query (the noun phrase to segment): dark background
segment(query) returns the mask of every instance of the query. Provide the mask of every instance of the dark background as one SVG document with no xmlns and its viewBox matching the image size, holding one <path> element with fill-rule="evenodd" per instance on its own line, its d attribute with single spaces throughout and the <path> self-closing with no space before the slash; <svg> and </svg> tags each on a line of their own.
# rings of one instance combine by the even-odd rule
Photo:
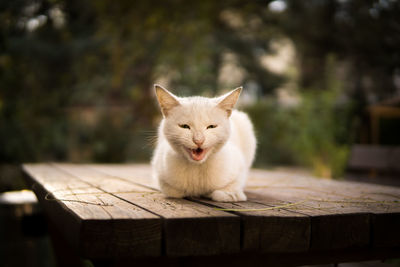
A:
<svg viewBox="0 0 400 267">
<path fill-rule="evenodd" d="M 367 110 L 368 106 L 399 97 L 400 88 L 400 2 L 395 0 L 368 1 L 364 0 L 258 1 L 183 1 L 177 0 L 155 1 L 77 1 L 46 1 L 2 0 L 0 4 L 0 153 L 1 173 L 0 191 L 23 187 L 18 178 L 14 167 L 23 162 L 62 161 L 81 162 L 116 162 L 149 161 L 160 115 L 153 93 L 153 84 L 158 82 L 177 94 L 183 96 L 197 94 L 212 96 L 241 85 L 245 88 L 240 107 L 249 113 L 255 125 L 259 143 L 256 167 L 268 167 L 284 165 L 306 167 L 319 176 L 341 177 L 345 171 L 351 145 L 358 142 L 371 143 Z M 400 127 L 398 118 L 381 121 L 380 144 L 399 145 Z M 285 65 L 277 69 L 270 65 Z"/>
<path fill-rule="evenodd" d="M 161 117 L 153 92 L 153 83 L 159 83 L 179 96 L 195 95 L 214 96 L 243 85 L 244 90 L 238 107 L 248 112 L 255 126 L 258 142 L 258 148 L 255 166 L 263 168 L 289 167 L 296 172 L 305 169 L 318 177 L 339 178 L 346 176 L 355 144 L 378 145 L 380 149 L 400 148 L 400 1 L 394 0 L 262 0 L 211 0 L 193 1 L 173 0 L 119 1 L 99 0 L 0 0 L 0 192 L 28 188 L 20 172 L 20 164 L 26 162 L 63 161 L 74 162 L 148 162 L 151 156 L 158 123 Z M 0 201 L 0 266 L 54 266 L 54 261 L 44 219 L 37 204 L 5 204 Z M 379 183 L 376 170 L 366 164 L 368 172 L 359 177 L 370 176 Z M 373 164 L 386 161 L 373 153 L 364 159 Z M 374 111 L 383 108 L 387 114 L 374 122 Z"/>
</svg>

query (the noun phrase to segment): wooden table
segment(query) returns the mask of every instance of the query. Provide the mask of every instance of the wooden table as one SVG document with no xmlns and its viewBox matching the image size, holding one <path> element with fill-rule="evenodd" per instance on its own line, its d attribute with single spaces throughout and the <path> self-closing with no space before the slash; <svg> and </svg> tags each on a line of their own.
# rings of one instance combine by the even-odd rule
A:
<svg viewBox="0 0 400 267">
<path fill-rule="evenodd" d="M 246 189 L 248 201 L 237 203 L 220 203 L 198 198 L 182 199 L 169 199 L 157 190 L 151 178 L 150 165 L 140 165 L 24 164 L 23 168 L 45 212 L 52 230 L 58 255 L 68 254 L 61 264 L 73 259 L 74 254 L 98 264 L 127 266 L 127 262 L 152 264 L 201 266 L 205 264 L 213 266 L 229 265 L 234 266 L 264 263 L 269 264 L 292 265 L 382 259 L 400 256 L 400 188 L 341 181 L 324 180 L 286 172 L 254 170 L 250 173 Z"/>
</svg>

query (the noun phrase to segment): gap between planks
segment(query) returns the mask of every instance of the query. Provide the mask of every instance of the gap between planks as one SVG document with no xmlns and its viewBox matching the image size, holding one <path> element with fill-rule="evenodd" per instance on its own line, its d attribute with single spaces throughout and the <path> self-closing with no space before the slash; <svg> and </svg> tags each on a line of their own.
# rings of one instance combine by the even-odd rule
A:
<svg viewBox="0 0 400 267">
<path fill-rule="evenodd" d="M 241 247 L 245 250 L 255 250 L 263 252 L 302 251 L 307 251 L 309 248 L 310 232 L 310 216 L 283 209 L 275 209 L 275 206 L 264 203 L 258 203 L 249 201 L 245 202 L 229 203 L 216 202 L 200 198 L 188 198 L 188 200 L 205 205 L 214 209 L 225 208 L 240 208 L 251 209 L 251 211 L 227 211 L 241 217 L 242 229 Z M 149 165 L 129 166 L 88 165 L 99 171 L 111 176 L 125 179 L 127 181 L 147 185 L 151 184 L 154 187 L 155 185 L 151 183 L 149 179 L 144 178 L 151 176 Z M 273 208 L 269 210 L 265 210 L 265 208 Z"/>
<path fill-rule="evenodd" d="M 138 206 L 160 216 L 163 220 L 164 238 L 166 243 L 165 248 L 167 255 L 196 255 L 196 253 L 208 255 L 220 253 L 228 253 L 240 251 L 240 219 L 235 215 L 228 213 L 211 209 L 203 205 L 183 199 L 167 199 L 158 191 L 125 181 L 124 179 L 115 179 L 115 176 L 111 176 L 84 165 L 64 164 L 55 164 L 53 165 L 96 187 L 117 197 L 125 201 Z M 131 190 L 138 191 L 138 189 L 150 192 L 153 194 L 146 194 L 130 193 Z M 217 240 L 213 246 L 208 244 L 210 239 Z M 213 232 L 208 230 L 213 228 Z"/>
<path fill-rule="evenodd" d="M 295 176 L 286 174 L 282 177 L 272 177 L 270 184 L 265 185 L 266 177 L 266 171 L 252 170 L 250 177 L 247 192 L 250 202 L 271 207 L 271 203 L 276 203 L 273 205 L 281 205 L 285 203 L 297 203 L 297 205 L 281 209 L 289 212 L 302 214 L 313 218 L 314 230 L 320 228 L 324 224 L 331 222 L 333 228 L 337 230 L 338 235 L 347 238 L 354 232 L 361 234 L 352 243 L 356 246 L 365 246 L 372 240 L 369 234 L 371 225 L 382 218 L 389 216 L 387 211 L 377 204 L 385 205 L 392 209 L 393 212 L 399 212 L 399 205 L 395 203 L 390 204 L 386 197 L 400 195 L 399 190 L 388 187 L 366 185 L 358 183 L 319 180 L 302 176 Z M 113 166 L 95 165 L 95 168 L 107 173 L 124 177 L 127 181 L 138 180 L 136 175 L 131 175 L 140 171 L 141 175 L 150 176 L 148 165 Z M 377 201 L 369 201 L 369 203 L 354 203 L 342 198 L 345 197 L 354 197 L 354 189 L 359 188 L 372 194 L 378 190 L 389 192 L 379 197 Z M 232 204 L 220 203 L 199 199 L 198 202 L 208 204 L 215 207 L 230 208 L 236 208 Z M 341 195 L 325 189 L 327 188 L 344 191 Z M 348 244 L 338 241 L 338 249 L 348 245 Z M 138 179 L 143 184 L 149 181 L 141 177 Z M 336 221 L 325 216 L 337 216 Z M 235 214 L 242 215 L 246 215 L 236 211 Z M 252 216 L 256 215 L 256 211 L 252 211 Z M 330 235 L 330 239 L 335 238 L 335 235 Z M 327 196 L 330 199 L 323 201 Z M 261 180 L 261 184 L 256 184 Z M 390 235 L 388 231 L 385 235 Z M 353 190 L 347 190 L 351 187 Z M 268 176 L 272 175 L 271 171 Z M 395 241 L 396 238 L 391 238 Z"/>
<path fill-rule="evenodd" d="M 161 255 L 161 225 L 159 217 L 144 210 L 130 205 L 110 195 L 106 194 L 96 198 L 93 194 L 101 191 L 70 175 L 47 164 L 28 164 L 23 166 L 24 171 L 30 176 L 32 181 L 38 185 L 34 189 L 45 209 L 47 216 L 54 222 L 73 248 L 83 256 L 94 258 L 137 255 L 142 256 L 156 256 Z M 74 200 L 94 201 L 102 198 L 116 205 L 105 208 L 100 206 L 89 206 L 81 202 L 74 202 Z M 51 195 L 55 198 L 65 198 L 65 194 L 61 194 L 61 189 L 72 193 L 67 194 L 71 201 L 44 201 L 45 195 Z M 135 217 L 139 220 L 130 220 Z M 133 229 L 137 230 L 134 234 Z M 82 194 L 73 194 L 77 192 Z"/>
</svg>

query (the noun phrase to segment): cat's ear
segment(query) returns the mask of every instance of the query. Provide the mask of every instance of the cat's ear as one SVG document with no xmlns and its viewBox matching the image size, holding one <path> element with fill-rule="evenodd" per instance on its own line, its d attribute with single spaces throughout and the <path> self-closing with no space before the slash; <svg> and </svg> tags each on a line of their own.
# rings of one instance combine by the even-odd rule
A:
<svg viewBox="0 0 400 267">
<path fill-rule="evenodd" d="M 230 116 L 235 105 L 237 101 L 242 90 L 242 87 L 239 87 L 221 97 L 218 99 L 223 99 L 218 102 L 217 106 L 222 109 L 226 111 L 228 115 L 228 117 Z"/>
<path fill-rule="evenodd" d="M 164 88 L 162 86 L 155 84 L 154 86 L 157 98 L 162 112 L 165 117 L 166 117 L 171 109 L 175 107 L 180 105 L 179 101 L 177 99 L 174 95 Z"/>
</svg>

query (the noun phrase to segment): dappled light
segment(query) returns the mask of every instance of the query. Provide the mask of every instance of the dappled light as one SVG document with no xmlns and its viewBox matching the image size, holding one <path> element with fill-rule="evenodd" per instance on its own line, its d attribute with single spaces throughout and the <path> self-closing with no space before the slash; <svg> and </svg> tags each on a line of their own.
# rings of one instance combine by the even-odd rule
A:
<svg viewBox="0 0 400 267">
<path fill-rule="evenodd" d="M 29 188 L 47 204 L 61 214 L 71 208 L 62 219 L 73 220 L 74 230 L 82 228 L 78 218 L 92 226 L 100 220 L 100 236 L 106 240 L 124 240 L 116 247 L 102 243 L 93 248 L 97 256 L 119 254 L 130 255 L 129 238 L 118 232 L 127 233 L 125 219 L 143 216 L 148 221 L 129 221 L 129 226 L 138 225 L 148 230 L 152 247 L 142 246 L 141 231 L 133 232 L 134 248 L 146 255 L 180 255 L 187 250 L 186 256 L 231 253 L 243 248 L 274 251 L 275 246 L 267 243 L 275 239 L 280 252 L 303 252 L 319 242 L 342 256 L 340 249 L 351 247 L 399 246 L 398 217 L 400 142 L 400 0 L 263 0 L 185 1 L 181 0 L 117 1 L 95 0 L 14 0 L 0 3 L 0 207 L 1 251 L 10 256 L 0 260 L 0 266 L 54 266 L 54 262 L 42 209 Z M 242 147 L 251 148 L 250 184 L 235 195 L 228 190 L 222 195 L 217 179 L 209 178 L 214 192 L 200 191 L 218 202 L 244 200 L 239 204 L 216 204 L 209 200 L 191 198 L 204 183 L 202 178 L 215 175 L 210 168 L 200 173 L 192 195 L 186 186 L 179 200 L 166 199 L 150 180 L 150 164 L 157 142 L 158 127 L 167 110 L 159 110 L 154 84 L 167 88 L 177 97 L 200 96 L 211 97 L 220 96 L 238 87 L 243 87 L 235 107 L 248 115 L 254 127 L 257 145 L 255 158 L 252 125 L 247 123 L 251 138 Z M 186 160 L 201 164 L 214 152 L 204 145 L 205 135 L 193 146 L 185 146 Z M 193 215 L 220 229 L 223 236 L 211 249 L 202 243 L 208 235 L 208 226 L 191 219 Z M 171 248 L 165 242 L 166 229 L 175 232 L 184 228 L 200 242 L 186 247 L 185 231 Z M 226 129 L 232 126 L 232 107 L 224 109 Z M 201 232 L 173 224 L 190 217 L 190 224 Z M 208 132 L 224 129 L 217 123 L 204 122 Z M 82 226 L 96 242 L 98 233 Z M 229 135 L 214 142 L 227 146 Z M 73 266 L 82 259 L 72 259 L 63 265 Z M 188 130 L 192 126 L 184 122 L 177 130 Z M 233 161 L 224 168 L 233 176 Z M 181 179 L 197 177 L 181 171 Z M 266 228 L 275 227 L 276 231 L 265 232 L 257 223 Z M 239 167 L 244 182 L 248 170 Z M 165 217 L 171 219 L 172 225 L 163 226 Z M 160 156 L 156 164 L 166 163 L 165 157 Z M 340 234 L 324 229 L 329 224 Z M 32 163 L 25 166 L 25 176 L 20 172 L 23 163 Z M 296 228 L 292 243 L 290 225 Z M 375 184 L 358 186 L 354 181 Z M 84 239 L 77 234 L 73 242 Z M 126 193 L 133 197 L 126 202 Z M 177 189 L 171 186 L 171 196 Z M 15 257 L 15 250 L 22 256 Z M 90 247 L 84 251 L 90 255 Z"/>
<path fill-rule="evenodd" d="M 305 167 L 322 177 L 343 177 L 353 143 L 399 145 L 399 124 L 397 115 L 371 120 L 375 113 L 368 113 L 367 108 L 374 105 L 388 105 L 397 114 L 398 101 L 393 101 L 399 94 L 399 62 L 398 1 L 345 1 L 305 2 L 284 0 L 249 2 L 237 1 L 182 3 L 178 1 L 152 1 L 138 3 L 127 1 L 110 2 L 104 1 L 23 1 L 18 4 L 5 4 L 2 11 L 2 32 L 0 112 L 1 162 L 12 164 L 27 161 L 118 162 L 149 161 L 154 145 L 157 124 L 160 119 L 152 87 L 154 83 L 162 84 L 178 95 L 184 96 L 195 95 L 213 96 L 242 85 L 244 89 L 238 107 L 249 112 L 255 124 L 259 145 L 255 167 L 289 166 Z"/>
</svg>

